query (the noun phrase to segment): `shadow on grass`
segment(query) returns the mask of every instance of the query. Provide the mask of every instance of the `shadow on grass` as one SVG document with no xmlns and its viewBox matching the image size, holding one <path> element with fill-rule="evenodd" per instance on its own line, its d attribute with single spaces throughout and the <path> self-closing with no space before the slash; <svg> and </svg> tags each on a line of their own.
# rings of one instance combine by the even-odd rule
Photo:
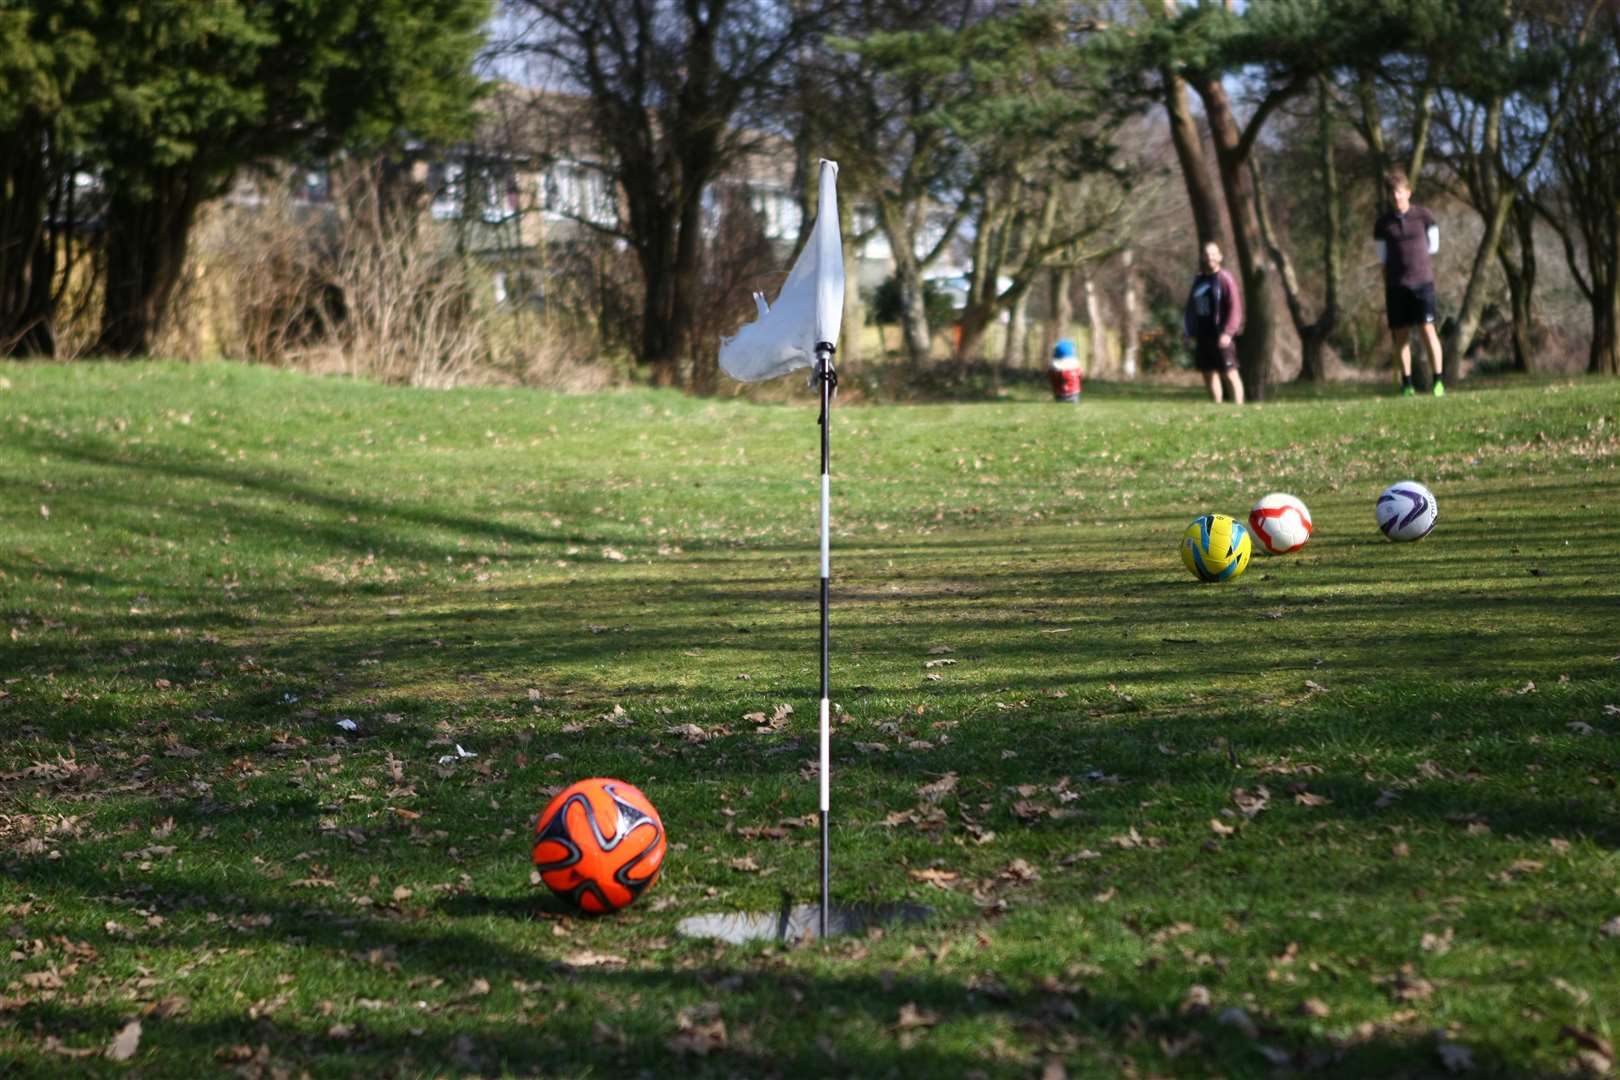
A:
<svg viewBox="0 0 1620 1080">
<path fill-rule="evenodd" d="M 1252 1017 L 1259 1030 L 1248 1037 L 1205 1005 L 1186 1006 L 1147 979 L 1119 981 L 1088 965 L 1085 949 L 1050 941 L 1047 966 L 1071 972 L 1060 977 L 932 972 L 840 973 L 840 964 L 863 949 L 858 941 L 835 945 L 819 971 L 782 970 L 776 948 L 701 948 L 606 959 L 568 944 L 515 943 L 503 924 L 555 917 L 545 904 L 519 897 L 451 895 L 437 904 L 457 924 L 340 913 L 190 875 L 159 875 L 136 886 L 110 877 L 85 860 L 72 856 L 49 867 L 47 881 L 23 875 L 30 888 L 76 888 L 81 894 L 164 912 L 168 929 L 145 938 L 147 950 L 202 949 L 220 942 L 220 931 L 199 922 L 203 913 L 229 913 L 236 948 L 274 943 L 298 950 L 301 980 L 341 973 L 338 984 L 309 991 L 275 980 L 275 959 L 235 976 L 243 1003 L 222 1016 L 216 1003 L 146 1021 L 141 1048 L 175 1062 L 255 1065 L 312 1069 L 316 1075 L 351 1075 L 362 1069 L 384 1075 L 501 1073 L 523 1075 L 605 1070 L 617 1075 L 881 1076 L 938 1077 L 976 1069 L 990 1076 L 1025 1076 L 1043 1060 L 1062 1059 L 1088 1073 L 1130 1071 L 1129 1054 L 1191 1054 L 1198 1065 L 1250 1073 L 1278 1064 L 1345 1075 L 1422 1076 L 1442 1074 L 1432 1035 L 1394 1031 L 1328 1038 L 1299 1019 Z M 17 1030 L 52 1036 L 68 1047 L 102 1045 L 139 1006 L 75 1005 L 63 1000 L 18 1001 L 10 1005 Z M 1033 1060 L 996 1050 L 983 1035 L 1013 1027 L 1044 1049 Z M 1241 993 L 1211 973 L 1216 1001 Z M 87 1071 L 114 1071 L 107 1062 L 77 1060 Z M 150 996 L 185 988 L 183 979 Z"/>
</svg>

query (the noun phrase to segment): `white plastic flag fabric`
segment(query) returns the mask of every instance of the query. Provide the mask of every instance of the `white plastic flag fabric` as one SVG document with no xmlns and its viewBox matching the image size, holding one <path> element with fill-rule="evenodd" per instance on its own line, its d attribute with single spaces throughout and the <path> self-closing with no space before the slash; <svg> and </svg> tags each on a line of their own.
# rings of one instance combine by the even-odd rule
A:
<svg viewBox="0 0 1620 1080">
<path fill-rule="evenodd" d="M 719 357 L 720 366 L 730 377 L 747 383 L 768 380 L 814 364 L 817 343 L 837 344 L 844 301 L 844 269 L 837 206 L 837 163 L 822 158 L 817 217 L 810 239 L 791 269 L 775 301 L 767 307 L 761 294 L 755 293 L 760 318 L 742 327 L 737 336 L 722 340 Z"/>
</svg>

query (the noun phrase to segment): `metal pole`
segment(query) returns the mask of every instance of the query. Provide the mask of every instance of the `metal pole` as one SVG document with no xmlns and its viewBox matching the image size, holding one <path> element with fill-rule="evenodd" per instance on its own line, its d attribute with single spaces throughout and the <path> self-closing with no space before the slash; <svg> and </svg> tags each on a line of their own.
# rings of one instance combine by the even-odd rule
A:
<svg viewBox="0 0 1620 1080">
<path fill-rule="evenodd" d="M 832 364 L 834 344 L 819 341 L 816 346 L 816 370 L 821 392 L 821 494 L 820 535 L 821 566 L 820 587 L 820 756 L 819 769 L 820 791 L 821 899 L 819 914 L 819 938 L 826 939 L 829 930 L 830 890 L 830 849 L 829 826 L 830 796 L 830 680 L 829 673 L 830 634 L 829 625 L 830 536 L 829 514 L 830 502 L 829 440 L 831 403 L 836 384 L 836 373 Z"/>
</svg>

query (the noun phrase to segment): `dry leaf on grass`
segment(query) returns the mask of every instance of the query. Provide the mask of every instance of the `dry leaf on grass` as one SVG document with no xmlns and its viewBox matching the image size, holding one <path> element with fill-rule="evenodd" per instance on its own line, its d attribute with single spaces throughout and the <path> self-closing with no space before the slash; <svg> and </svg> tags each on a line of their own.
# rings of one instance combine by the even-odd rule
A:
<svg viewBox="0 0 1620 1080">
<path fill-rule="evenodd" d="M 624 957 L 613 954 L 600 953 L 589 949 L 583 949 L 564 956 L 561 961 L 569 967 L 590 967 L 623 965 L 627 962 Z"/>
<path fill-rule="evenodd" d="M 138 1049 L 142 1033 L 142 1026 L 139 1020 L 131 1020 L 118 1032 L 109 1045 L 106 1052 L 107 1057 L 115 1061 L 128 1061 L 134 1056 Z"/>
<path fill-rule="evenodd" d="M 940 1019 L 938 1015 L 919 1008 L 914 1002 L 907 1002 L 900 1008 L 895 1025 L 895 1030 L 906 1030 L 931 1027 L 937 1025 Z"/>
<path fill-rule="evenodd" d="M 682 1011 L 678 1016 L 678 1032 L 666 1041 L 666 1045 L 671 1052 L 680 1055 L 706 1056 L 714 1052 L 726 1049 L 728 1042 L 726 1027 L 723 1019 L 717 1015 L 718 1010 L 711 1002 L 703 1006 Z"/>
<path fill-rule="evenodd" d="M 1232 791 L 1232 798 L 1238 809 L 1244 816 L 1252 818 L 1267 808 L 1270 796 L 1269 790 L 1263 785 L 1258 785 L 1252 792 L 1241 788 Z"/>
<path fill-rule="evenodd" d="M 1615 1058 L 1615 1052 L 1611 1041 L 1596 1034 L 1567 1024 L 1559 1032 L 1559 1039 L 1572 1041 L 1579 1046 L 1612 1062 Z"/>
</svg>

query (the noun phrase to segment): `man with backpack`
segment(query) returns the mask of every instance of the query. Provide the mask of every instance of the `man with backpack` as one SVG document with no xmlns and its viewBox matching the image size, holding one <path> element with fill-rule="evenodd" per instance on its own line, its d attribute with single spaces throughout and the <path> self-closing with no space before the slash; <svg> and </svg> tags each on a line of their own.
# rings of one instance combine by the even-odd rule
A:
<svg viewBox="0 0 1620 1080">
<path fill-rule="evenodd" d="M 1244 313 L 1240 289 L 1233 275 L 1222 268 L 1223 255 L 1218 244 L 1212 241 L 1204 244 L 1201 262 L 1201 271 L 1194 279 L 1184 312 L 1184 332 L 1194 345 L 1195 365 L 1202 374 L 1213 402 L 1223 402 L 1222 381 L 1227 385 L 1233 403 L 1244 404 L 1244 389 L 1239 373 L 1235 339 L 1242 332 Z"/>
</svg>

